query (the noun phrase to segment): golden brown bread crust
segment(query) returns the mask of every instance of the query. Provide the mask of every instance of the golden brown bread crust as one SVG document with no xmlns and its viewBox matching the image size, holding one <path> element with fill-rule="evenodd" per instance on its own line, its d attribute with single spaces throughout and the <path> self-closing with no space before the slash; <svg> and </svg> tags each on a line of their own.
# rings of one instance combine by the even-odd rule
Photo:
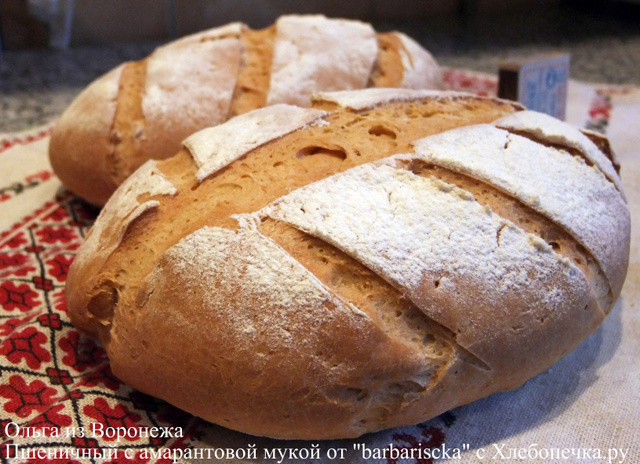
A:
<svg viewBox="0 0 640 464">
<path fill-rule="evenodd" d="M 368 87 L 375 87 L 390 88 L 401 87 L 403 75 L 403 69 L 401 61 L 400 52 L 402 45 L 398 35 L 393 33 L 379 33 L 377 36 L 379 51 L 375 66 L 371 74 Z"/>
<path fill-rule="evenodd" d="M 243 42 L 241 61 L 231 105 L 230 117 L 245 113 L 252 110 L 266 106 L 269 86 L 270 73 L 273 55 L 273 50 L 276 30 L 274 25 L 265 29 L 255 31 L 246 28 L 241 36 L 242 44 Z"/>
<path fill-rule="evenodd" d="M 102 206 L 118 185 L 148 159 L 164 159 L 176 153 L 182 140 L 195 131 L 221 123 L 229 118 L 269 104 L 285 102 L 287 92 L 294 94 L 297 103 L 310 103 L 308 94 L 319 91 L 371 87 L 442 88 L 443 83 L 438 66 L 429 53 L 401 33 L 376 34 L 368 24 L 353 21 L 328 19 L 321 16 L 283 16 L 274 26 L 254 31 L 238 22 L 187 37 L 161 47 L 144 60 L 124 64 L 118 68 L 118 80 L 113 72 L 96 80 L 73 103 L 61 117 L 54 128 L 49 156 L 56 174 L 71 191 L 92 203 Z M 298 54 L 290 59 L 295 72 L 282 68 L 282 61 L 288 59 L 285 53 L 273 69 L 274 50 L 286 50 L 298 46 Z M 314 50 L 313 44 L 303 41 L 299 44 L 289 35 L 298 26 L 301 35 L 316 35 L 321 45 L 337 49 Z M 339 34 L 350 34 L 341 46 L 336 42 Z M 340 61 L 340 49 L 352 50 Z M 325 60 L 327 54 L 335 56 Z"/>
<path fill-rule="evenodd" d="M 559 168 L 577 169 L 598 182 L 592 193 L 611 192 L 619 198 L 607 205 L 621 219 L 603 234 L 617 236 L 614 254 L 623 264 L 628 256 L 628 209 L 614 182 L 603 177 L 596 163 L 583 163 L 584 154 L 556 148 L 572 141 L 575 134 L 565 125 L 542 119 L 546 132 L 565 131 L 565 138 L 547 146 L 487 124 L 525 127 L 532 118 L 509 102 L 458 94 L 399 94 L 397 101 L 369 91 L 370 106 L 348 95 L 322 97 L 314 106 L 332 110 L 299 128 L 237 154 L 236 159 L 199 179 L 193 151 L 212 147 L 194 142 L 171 159 L 146 165 L 123 184 L 104 209 L 69 271 L 67 286 L 68 311 L 75 325 L 102 340 L 115 374 L 130 385 L 216 423 L 251 434 L 308 439 L 351 437 L 383 428 L 416 423 L 496 391 L 514 388 L 554 363 L 596 329 L 616 299 L 622 282 L 602 264 L 609 259 L 560 216 L 555 217 L 545 192 L 531 205 L 496 174 L 486 179 L 479 167 L 471 175 L 434 157 L 448 147 L 465 150 L 466 134 L 510 138 L 504 149 L 535 146 Z M 612 219 L 597 216 L 599 196 L 589 194 L 592 202 L 581 200 L 599 226 Z M 282 108 L 269 108 L 245 116 L 265 118 Z M 531 154 L 515 151 L 525 167 Z M 370 201 L 378 207 L 358 206 Z M 490 138 L 482 142 L 491 151 Z"/>
<path fill-rule="evenodd" d="M 108 155 L 112 152 L 111 127 L 115 116 L 119 82 L 124 65 L 120 65 L 89 86 L 76 98 L 61 116 L 56 125 L 61 128 L 67 127 L 67 130 L 55 130 L 51 137 L 49 151 L 52 168 L 72 190 L 83 189 L 86 201 L 101 205 L 118 186 L 107 173 L 111 170 L 110 161 Z M 91 185 L 92 189 L 85 189 L 84 185 Z M 93 111 L 97 107 L 102 108 L 102 111 Z"/>
</svg>

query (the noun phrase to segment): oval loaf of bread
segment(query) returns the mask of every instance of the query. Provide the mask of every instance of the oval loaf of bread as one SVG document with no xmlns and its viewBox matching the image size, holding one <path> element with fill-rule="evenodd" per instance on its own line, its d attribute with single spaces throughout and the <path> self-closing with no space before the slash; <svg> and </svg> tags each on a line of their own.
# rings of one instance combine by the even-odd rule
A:
<svg viewBox="0 0 640 464">
<path fill-rule="evenodd" d="M 515 388 L 550 366 L 595 331 L 620 294 L 628 263 L 630 217 L 619 176 L 611 161 L 585 133 L 545 115 L 526 111 L 512 102 L 448 92 L 370 89 L 318 95 L 311 109 L 282 104 L 256 110 L 190 136 L 179 153 L 168 160 L 147 162 L 116 191 L 101 213 L 71 267 L 67 284 L 68 311 L 76 327 L 102 341 L 115 375 L 128 384 L 215 423 L 252 434 L 275 437 L 313 439 L 353 437 L 379 429 L 417 423 L 494 392 Z"/>
<path fill-rule="evenodd" d="M 118 185 L 148 159 L 163 159 L 176 154 L 184 138 L 198 130 L 219 124 L 234 116 L 267 105 L 283 103 L 309 107 L 311 94 L 321 91 L 349 90 L 370 87 L 395 87 L 417 89 L 441 89 L 443 85 L 441 70 L 429 52 L 401 32 L 377 33 L 369 24 L 353 20 L 331 19 L 319 15 L 281 17 L 272 27 L 255 31 L 240 23 L 234 23 L 186 37 L 159 48 L 146 59 L 121 65 L 92 83 L 72 103 L 57 121 L 51 138 L 49 153 L 52 166 L 59 178 L 71 191 L 92 203 L 102 206 Z"/>
</svg>

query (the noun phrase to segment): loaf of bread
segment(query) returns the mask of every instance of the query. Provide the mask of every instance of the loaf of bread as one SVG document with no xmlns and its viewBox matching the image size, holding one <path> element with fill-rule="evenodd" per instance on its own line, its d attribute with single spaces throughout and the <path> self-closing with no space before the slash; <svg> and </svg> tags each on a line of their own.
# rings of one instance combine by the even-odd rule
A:
<svg viewBox="0 0 640 464">
<path fill-rule="evenodd" d="M 267 105 L 282 103 L 309 106 L 311 95 L 316 92 L 381 87 L 396 87 L 416 89 L 440 89 L 443 85 L 441 71 L 431 54 L 410 38 L 400 32 L 378 33 L 367 22 L 311 16 L 283 16 L 272 26 L 263 30 L 253 30 L 238 22 L 186 37 L 159 48 L 146 59 L 121 65 L 92 83 L 72 103 L 57 122 L 50 140 L 50 159 L 54 171 L 70 190 L 91 203 L 102 206 L 118 185 L 148 159 L 163 159 L 176 154 L 184 138 L 198 130 L 219 124 L 234 116 Z"/>
<path fill-rule="evenodd" d="M 515 103 L 451 92 L 370 89 L 317 95 L 311 108 L 281 104 L 256 110 L 189 136 L 176 156 L 162 161 L 148 161 L 121 186 L 105 206 L 70 269 L 67 284 L 68 310 L 73 323 L 83 332 L 99 338 L 107 351 L 114 374 L 131 386 L 217 424 L 248 433 L 281 438 L 320 439 L 358 436 L 367 432 L 419 422 L 492 393 L 517 387 L 553 364 L 596 330 L 620 293 L 628 264 L 630 217 L 619 176 L 610 158 L 585 133 L 548 116 L 524 110 Z"/>
</svg>

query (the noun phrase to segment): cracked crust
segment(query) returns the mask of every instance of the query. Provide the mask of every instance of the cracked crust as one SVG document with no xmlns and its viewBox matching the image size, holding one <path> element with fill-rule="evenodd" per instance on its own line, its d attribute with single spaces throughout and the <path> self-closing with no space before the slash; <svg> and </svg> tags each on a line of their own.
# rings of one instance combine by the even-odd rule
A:
<svg viewBox="0 0 640 464">
<path fill-rule="evenodd" d="M 313 123 L 281 131 L 247 134 L 246 149 L 226 150 L 224 136 L 187 144 L 175 157 L 147 167 L 147 174 L 135 173 L 98 221 L 69 272 L 66 294 L 73 324 L 103 341 L 115 375 L 134 387 L 218 424 L 249 433 L 274 437 L 315 439 L 352 437 L 384 428 L 417 423 L 489 394 L 516 387 L 553 364 L 596 329 L 619 295 L 618 283 L 611 286 L 599 252 L 593 252 L 553 214 L 517 197 L 492 170 L 461 169 L 449 162 L 457 151 L 492 134 L 506 132 L 488 124 L 522 109 L 508 102 L 462 94 L 365 91 L 317 96 Z M 567 169 L 599 169 L 575 160 L 575 153 L 527 140 L 566 158 Z M 602 175 L 588 188 L 620 195 L 614 184 Z M 607 251 L 623 262 L 629 254 L 623 239 Z M 199 178 L 197 159 L 217 167 Z M 241 117 L 254 120 L 275 110 L 265 108 Z M 541 197 L 552 195 L 547 184 L 538 190 Z M 601 227 L 608 231 L 627 216 Z M 526 145 L 513 143 L 512 151 Z"/>
<path fill-rule="evenodd" d="M 102 207 L 118 185 L 147 160 L 168 158 L 178 151 L 182 140 L 198 130 L 219 124 L 234 116 L 272 104 L 293 102 L 307 107 L 314 92 L 380 86 L 440 89 L 443 84 L 440 68 L 431 55 L 414 41 L 399 32 L 377 34 L 369 24 L 353 20 L 329 19 L 319 15 L 282 16 L 274 25 L 262 30 L 253 30 L 240 23 L 233 23 L 179 39 L 159 48 L 142 61 L 126 63 L 90 84 L 61 116 L 52 133 L 49 154 L 55 173 L 71 191 L 92 203 Z"/>
</svg>

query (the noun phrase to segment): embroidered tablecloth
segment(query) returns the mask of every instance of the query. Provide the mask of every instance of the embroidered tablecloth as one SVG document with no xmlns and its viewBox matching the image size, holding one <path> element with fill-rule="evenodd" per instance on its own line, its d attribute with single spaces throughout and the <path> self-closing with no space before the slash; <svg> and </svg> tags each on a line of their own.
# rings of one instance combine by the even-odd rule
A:
<svg viewBox="0 0 640 464">
<path fill-rule="evenodd" d="M 79 335 L 69 322 L 63 290 L 69 265 L 98 211 L 66 191 L 52 171 L 46 155 L 50 126 L 0 137 L 0 460 L 9 463 L 72 463 L 269 462 L 361 462 L 406 463 L 459 462 L 463 463 L 502 462 L 640 463 L 640 318 L 637 310 L 640 299 L 640 249 L 640 88 L 607 86 L 570 81 L 566 119 L 573 124 L 608 134 L 622 166 L 622 176 L 632 214 L 632 241 L 629 273 L 619 301 L 598 331 L 558 363 L 517 390 L 498 394 L 456 409 L 420 425 L 384 431 L 349 440 L 317 442 L 271 440 L 249 436 L 212 425 L 124 385 L 112 375 L 106 355 L 97 342 Z M 445 76 L 450 89 L 493 95 L 496 91 L 496 77 L 449 69 Z"/>
</svg>

